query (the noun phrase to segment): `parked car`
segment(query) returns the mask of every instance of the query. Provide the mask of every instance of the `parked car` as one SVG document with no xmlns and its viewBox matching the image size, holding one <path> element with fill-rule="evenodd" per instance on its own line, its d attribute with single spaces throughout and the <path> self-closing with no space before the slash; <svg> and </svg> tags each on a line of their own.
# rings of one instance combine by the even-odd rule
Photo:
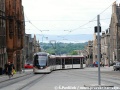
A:
<svg viewBox="0 0 120 90">
<path fill-rule="evenodd" d="M 24 68 L 28 69 L 32 69 L 33 67 L 33 65 L 31 64 L 26 64 L 25 63 Z"/>
<path fill-rule="evenodd" d="M 120 70 L 120 62 L 116 62 L 113 66 L 114 71 Z"/>
</svg>

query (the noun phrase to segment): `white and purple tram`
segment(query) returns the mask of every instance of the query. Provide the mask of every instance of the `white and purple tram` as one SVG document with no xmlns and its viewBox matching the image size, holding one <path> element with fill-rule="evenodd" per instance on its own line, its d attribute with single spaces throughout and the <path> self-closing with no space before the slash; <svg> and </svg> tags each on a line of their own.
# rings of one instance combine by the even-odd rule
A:
<svg viewBox="0 0 120 90">
<path fill-rule="evenodd" d="M 53 70 L 66 69 L 80 68 L 84 68 L 85 67 L 85 63 L 84 58 L 85 57 L 76 55 L 73 56 L 69 55 L 71 56 L 67 55 L 69 56 L 64 56 L 50 55 L 49 53 L 43 52 L 39 52 L 34 54 L 33 67 L 34 65 L 33 70 L 33 72 L 36 73 L 49 73 L 53 71 Z"/>
</svg>

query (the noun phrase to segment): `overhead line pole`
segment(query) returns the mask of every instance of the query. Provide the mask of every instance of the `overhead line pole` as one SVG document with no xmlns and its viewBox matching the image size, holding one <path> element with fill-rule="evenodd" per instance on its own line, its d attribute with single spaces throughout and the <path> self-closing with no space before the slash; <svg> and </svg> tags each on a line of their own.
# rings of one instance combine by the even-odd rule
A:
<svg viewBox="0 0 120 90">
<path fill-rule="evenodd" d="M 98 50 L 98 85 L 101 85 L 101 81 L 100 68 L 100 55 L 101 57 L 100 48 L 100 16 L 98 14 L 97 19 L 97 38 Z"/>
</svg>

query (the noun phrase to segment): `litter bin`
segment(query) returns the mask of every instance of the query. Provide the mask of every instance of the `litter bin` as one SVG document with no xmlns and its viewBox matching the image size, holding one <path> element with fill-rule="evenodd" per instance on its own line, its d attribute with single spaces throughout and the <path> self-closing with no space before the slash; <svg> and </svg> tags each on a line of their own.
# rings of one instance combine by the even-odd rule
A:
<svg viewBox="0 0 120 90">
<path fill-rule="evenodd" d="M 1 66 L 0 68 L 0 75 L 4 74 L 3 73 L 3 70 Z"/>
</svg>

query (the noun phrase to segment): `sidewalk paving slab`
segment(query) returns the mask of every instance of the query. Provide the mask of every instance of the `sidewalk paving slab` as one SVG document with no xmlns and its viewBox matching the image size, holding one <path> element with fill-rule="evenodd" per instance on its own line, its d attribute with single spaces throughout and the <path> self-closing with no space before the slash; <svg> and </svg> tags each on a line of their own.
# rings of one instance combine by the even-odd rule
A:
<svg viewBox="0 0 120 90">
<path fill-rule="evenodd" d="M 26 72 L 27 71 L 23 72 L 24 71 L 20 72 L 16 72 L 16 74 L 15 74 L 10 78 L 16 78 L 24 76 L 32 73 L 32 71 Z M 8 75 L 4 74 L 2 75 L 0 75 L 0 82 L 6 81 L 10 79 L 9 78 Z"/>
</svg>

